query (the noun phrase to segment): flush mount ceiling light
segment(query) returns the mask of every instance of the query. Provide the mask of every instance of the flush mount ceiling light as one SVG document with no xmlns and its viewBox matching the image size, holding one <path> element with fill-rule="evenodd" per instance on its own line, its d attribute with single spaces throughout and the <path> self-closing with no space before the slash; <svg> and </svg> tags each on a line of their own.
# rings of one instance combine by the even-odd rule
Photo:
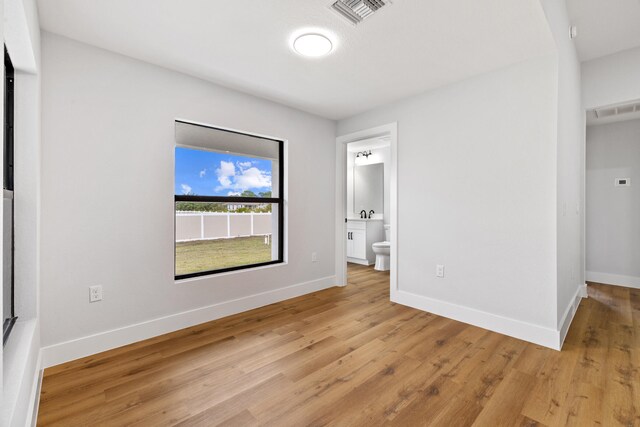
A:
<svg viewBox="0 0 640 427">
<path fill-rule="evenodd" d="M 333 46 L 329 38 L 323 35 L 315 33 L 309 33 L 298 36 L 293 43 L 293 49 L 301 55 L 309 57 L 320 57 L 326 55 L 331 52 Z"/>
</svg>

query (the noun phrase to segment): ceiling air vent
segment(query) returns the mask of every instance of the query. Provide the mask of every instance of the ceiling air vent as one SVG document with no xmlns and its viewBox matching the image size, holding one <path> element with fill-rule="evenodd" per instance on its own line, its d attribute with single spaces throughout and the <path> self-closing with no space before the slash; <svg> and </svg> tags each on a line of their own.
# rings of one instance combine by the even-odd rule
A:
<svg viewBox="0 0 640 427">
<path fill-rule="evenodd" d="M 357 25 L 365 19 L 371 16 L 380 9 L 390 3 L 389 0 L 338 0 L 330 6 L 334 10 L 353 24 Z"/>
</svg>

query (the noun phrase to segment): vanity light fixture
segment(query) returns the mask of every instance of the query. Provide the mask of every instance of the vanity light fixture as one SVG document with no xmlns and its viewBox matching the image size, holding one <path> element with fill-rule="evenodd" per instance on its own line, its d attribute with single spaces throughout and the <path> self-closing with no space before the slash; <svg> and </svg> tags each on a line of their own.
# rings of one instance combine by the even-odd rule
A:
<svg viewBox="0 0 640 427">
<path fill-rule="evenodd" d="M 368 159 L 369 156 L 372 155 L 371 149 L 367 151 L 359 152 L 356 154 L 356 158 L 364 157 Z"/>
</svg>

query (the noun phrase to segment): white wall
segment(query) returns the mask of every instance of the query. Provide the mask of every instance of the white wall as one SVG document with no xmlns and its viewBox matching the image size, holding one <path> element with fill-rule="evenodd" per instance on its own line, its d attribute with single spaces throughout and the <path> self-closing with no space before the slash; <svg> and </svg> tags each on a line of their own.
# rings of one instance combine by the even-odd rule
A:
<svg viewBox="0 0 640 427">
<path fill-rule="evenodd" d="M 557 272 L 558 278 L 557 325 L 565 334 L 570 322 L 574 306 L 580 298 L 580 290 L 584 284 L 584 168 L 585 148 L 584 136 L 586 119 L 581 101 L 580 64 L 574 43 L 569 36 L 570 23 L 565 0 L 544 0 L 542 4 L 557 47 L 558 69 L 558 99 L 557 176 L 557 226 L 558 230 L 557 247 Z"/>
<path fill-rule="evenodd" d="M 588 61 L 582 63 L 582 93 L 584 108 L 589 109 L 640 99 L 640 47 Z"/>
<path fill-rule="evenodd" d="M 389 147 L 382 147 L 384 148 L 371 149 L 371 155 L 367 158 L 362 159 L 358 161 L 360 165 L 383 163 L 384 167 L 383 198 L 383 212 L 376 212 L 373 218 L 382 218 L 387 225 L 390 220 L 390 191 L 391 169 L 391 151 Z M 354 211 L 354 175 L 355 159 L 356 153 L 347 152 L 347 215 L 352 217 L 359 218 L 359 213 Z"/>
<path fill-rule="evenodd" d="M 587 193 L 586 197 L 587 217 L 587 280 L 640 288 L 640 120 L 635 120 L 596 126 L 587 127 Z M 632 187 L 614 187 L 615 178 L 631 178 Z"/>
<path fill-rule="evenodd" d="M 321 118 L 51 34 L 43 32 L 42 289 L 42 340 L 46 365 L 153 335 L 334 284 L 335 122 Z M 288 139 L 288 212 L 288 264 L 177 283 L 173 279 L 173 229 L 174 225 L 173 180 L 174 117 Z M 104 287 L 104 301 L 92 304 L 88 303 L 88 286 L 100 284 Z M 319 262 L 311 263 L 311 253 L 317 251 Z M 112 331 L 92 338 L 87 336 Z"/>
<path fill-rule="evenodd" d="M 398 254 L 398 281 L 403 303 L 443 314 L 495 330 L 553 346 L 556 327 L 556 214 L 557 64 L 554 55 L 524 62 L 405 100 L 338 122 L 338 134 L 342 135 L 391 122 L 398 121 Z M 445 264 L 445 279 L 435 278 L 435 264 Z"/>
</svg>

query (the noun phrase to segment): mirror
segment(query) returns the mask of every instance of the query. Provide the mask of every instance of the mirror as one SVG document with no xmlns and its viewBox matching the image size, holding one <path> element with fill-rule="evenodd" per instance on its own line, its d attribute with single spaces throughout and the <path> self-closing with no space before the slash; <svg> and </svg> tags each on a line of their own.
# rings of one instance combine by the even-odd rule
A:
<svg viewBox="0 0 640 427">
<path fill-rule="evenodd" d="M 358 216 L 362 209 L 368 213 L 371 209 L 377 214 L 383 214 L 384 182 L 384 163 L 377 163 L 366 165 L 356 165 L 354 168 L 354 213 Z"/>
</svg>

